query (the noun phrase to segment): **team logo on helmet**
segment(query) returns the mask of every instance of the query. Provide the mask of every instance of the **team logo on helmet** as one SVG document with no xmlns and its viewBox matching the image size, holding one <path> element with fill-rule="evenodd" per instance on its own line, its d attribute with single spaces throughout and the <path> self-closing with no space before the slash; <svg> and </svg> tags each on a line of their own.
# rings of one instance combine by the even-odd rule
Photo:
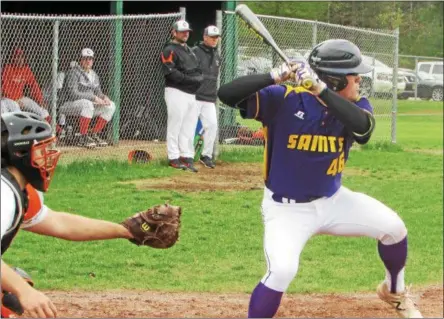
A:
<svg viewBox="0 0 444 319">
<path fill-rule="evenodd" d="M 320 63 L 322 59 L 320 57 L 312 56 L 311 57 L 311 61 L 315 64 L 319 63 L 319 61 Z"/>
</svg>

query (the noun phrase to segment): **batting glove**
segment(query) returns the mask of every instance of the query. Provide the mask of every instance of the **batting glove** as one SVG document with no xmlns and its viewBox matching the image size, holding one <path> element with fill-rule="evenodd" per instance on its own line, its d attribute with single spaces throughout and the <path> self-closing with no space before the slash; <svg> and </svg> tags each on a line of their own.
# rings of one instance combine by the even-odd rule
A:
<svg viewBox="0 0 444 319">
<path fill-rule="evenodd" d="M 326 90 L 327 86 L 323 81 L 319 79 L 318 75 L 307 65 L 304 63 L 298 63 L 296 72 L 295 73 L 295 81 L 298 86 L 302 86 L 311 91 L 318 96 L 325 88 Z"/>
<path fill-rule="evenodd" d="M 295 74 L 295 72 L 297 69 L 297 64 L 290 63 L 290 65 L 283 63 L 280 67 L 274 68 L 271 70 L 270 74 L 276 84 L 278 84 L 287 80 L 291 78 L 294 78 Z"/>
</svg>

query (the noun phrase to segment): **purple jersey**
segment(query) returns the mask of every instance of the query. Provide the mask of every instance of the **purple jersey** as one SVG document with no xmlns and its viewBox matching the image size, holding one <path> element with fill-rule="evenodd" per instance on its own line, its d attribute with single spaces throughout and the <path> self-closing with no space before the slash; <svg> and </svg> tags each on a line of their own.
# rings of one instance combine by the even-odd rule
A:
<svg viewBox="0 0 444 319">
<path fill-rule="evenodd" d="M 261 90 L 249 99 L 246 111 L 240 111 L 243 118 L 255 119 L 262 122 L 265 137 L 264 172 L 265 185 L 278 197 L 284 197 L 298 201 L 306 201 L 313 197 L 330 196 L 334 194 L 341 185 L 341 177 L 350 149 L 355 137 L 345 129 L 344 125 L 332 115 L 328 109 L 309 91 L 301 87 L 274 85 Z M 373 110 L 367 98 L 361 98 L 355 104 L 372 114 Z"/>
</svg>

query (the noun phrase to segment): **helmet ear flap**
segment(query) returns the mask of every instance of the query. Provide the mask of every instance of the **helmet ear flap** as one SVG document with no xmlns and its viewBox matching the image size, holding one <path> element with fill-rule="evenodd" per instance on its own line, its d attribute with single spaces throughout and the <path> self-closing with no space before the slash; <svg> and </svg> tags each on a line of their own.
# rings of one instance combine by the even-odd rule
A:
<svg viewBox="0 0 444 319">
<path fill-rule="evenodd" d="M 325 83 L 326 83 L 328 88 L 336 92 L 343 90 L 348 84 L 348 81 L 345 75 L 338 75 L 326 74 L 322 72 L 317 72 L 318 75 L 321 80 Z"/>
</svg>

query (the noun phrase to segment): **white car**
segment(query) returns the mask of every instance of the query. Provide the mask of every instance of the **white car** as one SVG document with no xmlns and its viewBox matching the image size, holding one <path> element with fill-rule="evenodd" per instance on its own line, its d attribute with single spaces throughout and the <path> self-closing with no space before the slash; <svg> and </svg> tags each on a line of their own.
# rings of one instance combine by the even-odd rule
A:
<svg viewBox="0 0 444 319">
<path fill-rule="evenodd" d="M 389 97 L 392 95 L 393 79 L 393 68 L 391 68 L 379 60 L 362 54 L 363 60 L 365 63 L 374 67 L 374 70 L 368 73 L 364 74 L 364 76 L 369 78 L 372 81 L 363 81 L 361 86 L 362 94 L 366 96 L 370 96 L 372 91 L 375 96 L 380 96 Z M 404 76 L 398 73 L 397 88 L 397 94 L 401 94 L 406 88 L 406 84 Z"/>
<path fill-rule="evenodd" d="M 237 63 L 237 76 L 242 76 L 252 74 L 269 72 L 272 67 L 272 63 L 271 59 L 268 59 L 264 57 L 255 57 L 239 55 Z"/>
<path fill-rule="evenodd" d="M 443 61 L 423 61 L 418 63 L 418 72 L 423 72 L 428 74 L 432 76 L 436 79 L 442 82 L 443 82 L 444 77 L 443 76 Z"/>
<path fill-rule="evenodd" d="M 237 68 L 238 76 L 249 75 L 247 74 L 264 73 L 269 72 L 272 68 L 277 66 L 283 63 L 282 59 L 276 55 L 275 65 L 273 65 L 271 54 L 267 52 L 263 52 L 259 53 L 254 56 L 248 55 L 246 53 L 247 50 L 244 48 L 238 51 L 238 57 Z M 284 49 L 283 52 L 288 56 L 290 60 L 294 60 L 303 62 L 307 62 L 306 61 L 303 55 L 300 51 L 293 49 Z"/>
</svg>

